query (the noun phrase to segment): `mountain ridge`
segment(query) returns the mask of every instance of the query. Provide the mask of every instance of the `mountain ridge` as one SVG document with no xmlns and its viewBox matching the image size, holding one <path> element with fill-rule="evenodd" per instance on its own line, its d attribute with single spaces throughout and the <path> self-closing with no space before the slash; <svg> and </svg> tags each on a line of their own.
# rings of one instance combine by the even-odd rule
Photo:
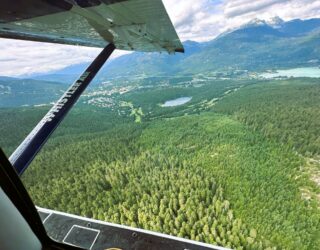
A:
<svg viewBox="0 0 320 250">
<path fill-rule="evenodd" d="M 151 76 L 156 75 L 187 74 L 194 74 L 236 69 L 256 71 L 280 68 L 303 66 L 308 66 L 310 61 L 320 61 L 320 18 L 314 18 L 302 20 L 297 18 L 286 22 L 279 17 L 274 17 L 269 20 L 254 19 L 238 28 L 220 35 L 210 41 L 202 43 L 188 40 L 184 42 L 185 54 L 177 54 L 174 56 L 165 54 L 136 52 L 118 57 L 107 63 L 101 70 L 97 76 L 97 81 L 120 76 L 145 75 Z M 33 77 L 36 79 L 65 82 L 73 81 L 89 63 L 81 63 L 83 64 L 72 65 L 63 69 L 44 75 L 38 75 Z"/>
</svg>

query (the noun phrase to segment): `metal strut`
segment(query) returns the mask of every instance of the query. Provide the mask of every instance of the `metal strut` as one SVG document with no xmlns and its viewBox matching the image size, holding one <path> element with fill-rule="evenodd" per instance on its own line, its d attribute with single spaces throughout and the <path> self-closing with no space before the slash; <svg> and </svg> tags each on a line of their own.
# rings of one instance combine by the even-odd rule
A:
<svg viewBox="0 0 320 250">
<path fill-rule="evenodd" d="M 10 157 L 9 160 L 16 170 L 19 175 L 21 175 L 31 162 L 49 137 L 60 123 L 68 112 L 73 106 L 99 70 L 115 49 L 114 44 L 110 43 L 102 51 L 90 65 L 74 83 L 69 88 L 62 96 L 42 119 L 13 153 Z"/>
</svg>

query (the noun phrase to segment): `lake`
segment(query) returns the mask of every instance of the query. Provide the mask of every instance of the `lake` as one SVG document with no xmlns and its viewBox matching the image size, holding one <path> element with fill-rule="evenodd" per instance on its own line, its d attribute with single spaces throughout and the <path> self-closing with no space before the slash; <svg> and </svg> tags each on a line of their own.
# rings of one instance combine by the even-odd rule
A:
<svg viewBox="0 0 320 250">
<path fill-rule="evenodd" d="M 273 72 L 267 72 L 260 74 L 260 76 L 265 78 L 284 77 L 305 77 L 320 78 L 320 68 L 318 67 L 304 67 L 300 68 L 296 68 L 283 70 L 277 70 Z"/>
<path fill-rule="evenodd" d="M 175 99 L 166 101 L 165 103 L 160 106 L 164 107 L 170 107 L 182 105 L 188 102 L 193 98 L 191 97 L 182 97 Z"/>
</svg>

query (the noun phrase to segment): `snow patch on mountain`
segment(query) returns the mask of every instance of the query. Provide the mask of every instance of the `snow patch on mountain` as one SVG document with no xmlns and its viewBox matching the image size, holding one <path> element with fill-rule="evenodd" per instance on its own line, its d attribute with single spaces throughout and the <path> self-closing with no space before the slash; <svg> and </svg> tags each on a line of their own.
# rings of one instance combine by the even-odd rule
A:
<svg viewBox="0 0 320 250">
<path fill-rule="evenodd" d="M 270 26 L 276 29 L 277 29 L 281 28 L 283 24 L 285 21 L 278 16 L 275 16 L 268 20 L 266 20 L 266 23 Z"/>
</svg>

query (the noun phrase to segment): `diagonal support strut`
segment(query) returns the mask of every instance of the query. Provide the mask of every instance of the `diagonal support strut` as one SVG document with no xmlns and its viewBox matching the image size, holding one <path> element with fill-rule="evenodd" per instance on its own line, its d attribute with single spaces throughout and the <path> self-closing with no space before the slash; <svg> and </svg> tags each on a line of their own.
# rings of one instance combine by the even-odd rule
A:
<svg viewBox="0 0 320 250">
<path fill-rule="evenodd" d="M 53 132 L 71 109 L 86 88 L 90 83 L 112 53 L 116 49 L 113 43 L 109 43 L 90 65 L 74 83 L 69 88 L 48 112 L 30 133 L 13 153 L 10 157 L 9 160 L 19 175 L 21 175 L 25 170 L 48 139 Z"/>
</svg>

